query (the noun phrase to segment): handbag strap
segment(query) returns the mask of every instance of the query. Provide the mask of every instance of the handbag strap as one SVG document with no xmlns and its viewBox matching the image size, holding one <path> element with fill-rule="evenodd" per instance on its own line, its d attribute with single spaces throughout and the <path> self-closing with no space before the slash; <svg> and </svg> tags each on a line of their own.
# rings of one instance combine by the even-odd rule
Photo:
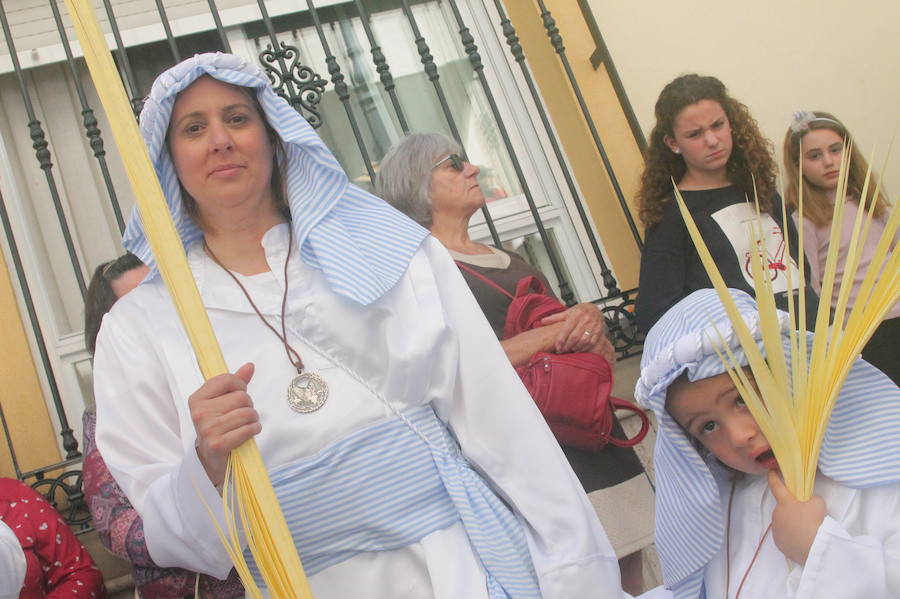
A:
<svg viewBox="0 0 900 599">
<path fill-rule="evenodd" d="M 641 442 L 645 437 L 649 430 L 650 424 L 649 420 L 644 410 L 628 401 L 614 397 L 610 397 L 610 401 L 614 410 L 621 409 L 632 411 L 638 415 L 642 423 L 640 431 L 630 439 L 618 439 L 610 435 L 607 442 L 619 447 L 631 447 Z"/>
<path fill-rule="evenodd" d="M 478 272 L 470 267 L 459 261 L 455 261 L 458 267 L 462 270 L 469 273 L 511 299 L 514 299 L 515 296 L 510 293 L 497 283 L 486 276 Z"/>
<path fill-rule="evenodd" d="M 516 291 L 516 297 L 520 297 L 531 294 L 537 294 L 542 296 L 553 297 L 551 296 L 547 296 L 545 285 L 539 278 L 533 275 L 523 277 L 517 284 Z M 559 303 L 561 307 L 565 307 L 555 298 L 551 298 Z"/>
<path fill-rule="evenodd" d="M 614 397 L 610 397 L 610 401 L 612 405 L 613 409 L 623 409 L 631 411 L 637 414 L 641 420 L 642 424 L 640 431 L 633 437 L 629 439 L 620 440 L 610 435 L 608 442 L 620 447 L 630 447 L 638 444 L 644 439 L 649 430 L 650 423 L 646 413 L 639 407 L 627 401 Z M 516 298 L 494 281 L 459 261 L 455 261 L 458 267 L 463 271 L 467 272 L 511 299 Z"/>
</svg>

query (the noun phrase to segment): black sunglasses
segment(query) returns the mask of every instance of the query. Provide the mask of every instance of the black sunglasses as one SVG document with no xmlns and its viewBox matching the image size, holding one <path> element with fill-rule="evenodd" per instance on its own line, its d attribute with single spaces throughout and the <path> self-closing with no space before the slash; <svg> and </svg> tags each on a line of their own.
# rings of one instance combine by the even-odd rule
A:
<svg viewBox="0 0 900 599">
<path fill-rule="evenodd" d="M 461 172 L 464 168 L 464 159 L 457 154 L 453 153 L 443 158 L 433 165 L 432 169 L 436 168 L 441 165 L 445 162 L 449 161 L 452 168 L 457 171 Z"/>
</svg>

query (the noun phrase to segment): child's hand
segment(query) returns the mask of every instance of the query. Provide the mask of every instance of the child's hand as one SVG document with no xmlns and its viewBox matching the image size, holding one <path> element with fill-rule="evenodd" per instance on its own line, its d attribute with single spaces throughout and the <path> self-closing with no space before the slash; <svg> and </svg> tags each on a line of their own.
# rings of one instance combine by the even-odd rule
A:
<svg viewBox="0 0 900 599">
<path fill-rule="evenodd" d="M 803 502 L 797 500 L 787 488 L 775 470 L 770 470 L 768 474 L 769 487 L 777 503 L 772 516 L 772 530 L 775 544 L 783 554 L 796 563 L 805 565 L 809 551 L 819 528 L 826 515 L 826 508 L 823 498 L 814 495 L 809 501 Z"/>
</svg>

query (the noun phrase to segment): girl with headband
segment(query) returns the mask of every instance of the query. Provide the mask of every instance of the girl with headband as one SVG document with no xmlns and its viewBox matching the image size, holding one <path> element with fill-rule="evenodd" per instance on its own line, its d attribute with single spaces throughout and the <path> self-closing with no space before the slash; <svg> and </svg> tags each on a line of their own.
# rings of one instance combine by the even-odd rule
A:
<svg viewBox="0 0 900 599">
<path fill-rule="evenodd" d="M 804 248 L 811 270 L 811 283 L 816 292 L 820 292 L 829 247 L 835 198 L 837 192 L 839 171 L 846 143 L 852 142 L 852 137 L 847 129 L 834 115 L 819 111 L 800 111 L 794 115 L 784 139 L 785 203 L 794 211 L 794 219 L 798 221 L 798 199 L 801 186 L 803 193 L 803 218 Z M 842 224 L 834 291 L 829 301 L 834 309 L 837 303 L 839 287 L 850 246 L 853 226 L 858 210 L 872 208 L 874 214 L 866 242 L 862 247 L 856 278 L 848 305 L 853 305 L 860 285 L 885 226 L 890 207 L 882 190 L 877 190 L 877 176 L 872 175 L 863 202 L 861 198 L 869 166 L 855 143 L 851 148 L 847 172 L 847 197 L 843 207 Z M 900 304 L 896 304 L 862 351 L 863 358 L 886 373 L 896 384 L 900 384 L 900 353 L 896 350 L 900 337 Z"/>
</svg>

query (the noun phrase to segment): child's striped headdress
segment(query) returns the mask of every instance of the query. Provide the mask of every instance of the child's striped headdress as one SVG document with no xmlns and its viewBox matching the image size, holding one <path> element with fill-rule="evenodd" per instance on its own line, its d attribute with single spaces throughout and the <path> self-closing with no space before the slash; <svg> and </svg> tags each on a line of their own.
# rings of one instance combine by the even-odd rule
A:
<svg viewBox="0 0 900 599">
<path fill-rule="evenodd" d="M 656 545 L 660 556 L 665 583 L 679 599 L 697 597 L 702 584 L 703 570 L 724 541 L 724 516 L 718 486 L 728 476 L 712 457 L 708 460 L 699 454 L 690 438 L 665 409 L 666 392 L 670 384 L 684 371 L 692 382 L 727 371 L 716 350 L 724 340 L 734 353 L 737 362 L 745 366 L 746 359 L 722 303 L 715 290 L 705 289 L 693 293 L 670 309 L 656 324 L 647 336 L 635 396 L 642 405 L 653 410 L 659 422 L 654 458 L 657 484 Z M 851 369 L 838 397 L 824 440 L 818 468 L 837 482 L 857 489 L 900 481 L 900 390 L 886 375 L 859 359 Z M 743 291 L 729 290 L 741 315 L 760 347 L 759 312 L 755 301 Z M 783 311 L 780 316 L 782 338 L 786 343 L 790 320 Z"/>
</svg>

